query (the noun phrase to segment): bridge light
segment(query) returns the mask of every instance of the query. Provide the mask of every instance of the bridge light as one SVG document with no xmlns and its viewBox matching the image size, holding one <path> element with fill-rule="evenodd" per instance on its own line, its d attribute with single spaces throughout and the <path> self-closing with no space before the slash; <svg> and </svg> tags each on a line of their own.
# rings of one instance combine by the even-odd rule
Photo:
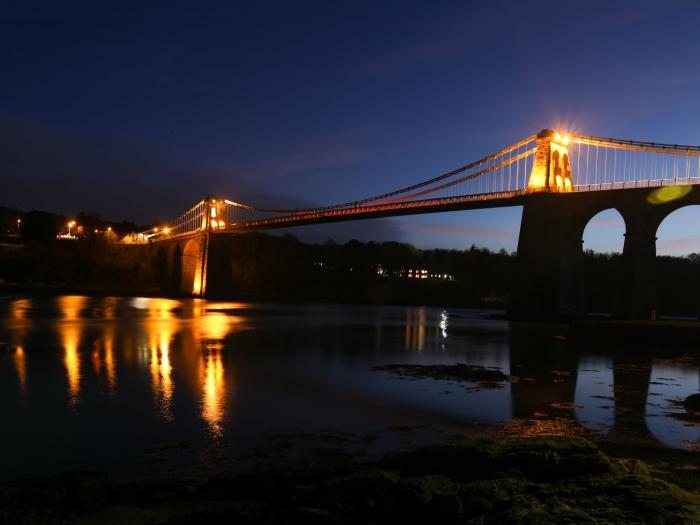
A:
<svg viewBox="0 0 700 525">
<path fill-rule="evenodd" d="M 163 233 L 167 234 L 166 235 L 170 233 L 170 229 L 169 227 L 165 227 L 163 230 Z"/>
<path fill-rule="evenodd" d="M 212 220 L 211 222 L 212 228 L 216 228 L 218 226 L 218 222 L 216 220 Z"/>
<path fill-rule="evenodd" d="M 561 134 L 557 133 L 554 136 L 554 140 L 557 142 L 561 141 L 562 137 Z"/>
<path fill-rule="evenodd" d="M 562 144 L 566 146 L 567 145 L 569 144 L 570 140 L 571 139 L 567 136 L 564 136 L 562 139 Z"/>
</svg>

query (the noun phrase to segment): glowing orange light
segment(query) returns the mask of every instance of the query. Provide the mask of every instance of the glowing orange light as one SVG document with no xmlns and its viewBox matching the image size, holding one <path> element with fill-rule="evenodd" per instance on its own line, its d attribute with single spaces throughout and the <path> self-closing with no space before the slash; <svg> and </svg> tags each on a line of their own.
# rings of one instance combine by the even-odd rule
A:
<svg viewBox="0 0 700 525">
<path fill-rule="evenodd" d="M 554 136 L 554 140 L 558 142 L 561 141 L 562 137 L 561 134 L 557 133 Z"/>
<path fill-rule="evenodd" d="M 564 136 L 562 140 L 562 144 L 564 145 L 568 145 L 570 141 L 570 138 L 568 136 Z"/>
</svg>

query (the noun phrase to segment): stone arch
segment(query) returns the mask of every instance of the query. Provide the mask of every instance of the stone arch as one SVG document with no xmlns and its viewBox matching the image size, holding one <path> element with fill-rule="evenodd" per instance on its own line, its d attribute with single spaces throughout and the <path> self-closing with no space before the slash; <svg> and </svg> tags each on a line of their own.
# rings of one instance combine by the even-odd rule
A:
<svg viewBox="0 0 700 525">
<path fill-rule="evenodd" d="M 659 315 L 700 317 L 700 278 L 697 274 L 696 269 L 700 263 L 695 257 L 686 257 L 692 253 L 700 253 L 700 241 L 688 236 L 688 225 L 698 225 L 691 229 L 697 232 L 697 226 L 700 226 L 700 205 L 681 202 L 677 206 L 669 207 L 663 215 L 659 215 L 655 226 L 656 254 L 656 287 Z M 671 258 L 686 256 L 682 260 Z"/>
<path fill-rule="evenodd" d="M 619 253 L 621 253 L 624 246 L 624 237 L 627 231 L 627 222 L 622 211 L 614 206 L 595 208 L 585 215 L 583 221 L 581 221 L 579 237 L 584 242 L 584 237 L 589 227 L 602 226 L 605 228 L 611 228 L 617 230 L 621 229 L 623 235 L 619 237 L 620 245 Z M 586 250 L 585 243 L 582 242 L 582 249 Z M 615 243 L 611 235 L 610 242 Z"/>
<path fill-rule="evenodd" d="M 180 292 L 189 295 L 193 294 L 197 295 L 200 293 L 201 281 L 201 243 L 199 238 L 194 238 L 187 241 L 182 252 L 181 261 L 181 271 Z"/>
<path fill-rule="evenodd" d="M 622 256 L 627 228 L 626 220 L 622 212 L 614 207 L 593 208 L 582 220 L 578 237 L 580 239 L 584 313 L 588 314 L 593 313 L 605 315 L 612 315 L 615 309 L 618 284 L 622 278 L 623 266 Z M 589 238 L 588 234 L 595 235 L 594 239 Z"/>
<path fill-rule="evenodd" d="M 662 226 L 670 218 L 675 215 L 677 218 L 679 213 L 684 214 L 692 214 L 700 223 L 700 203 L 693 203 L 681 202 L 675 206 L 666 208 L 663 214 L 658 214 L 655 229 L 655 235 L 658 239 L 659 235 L 664 233 Z M 657 245 L 657 252 L 670 252 L 670 250 L 665 250 L 662 242 L 660 251 Z M 700 241 L 697 246 L 696 250 L 700 253 Z"/>
</svg>

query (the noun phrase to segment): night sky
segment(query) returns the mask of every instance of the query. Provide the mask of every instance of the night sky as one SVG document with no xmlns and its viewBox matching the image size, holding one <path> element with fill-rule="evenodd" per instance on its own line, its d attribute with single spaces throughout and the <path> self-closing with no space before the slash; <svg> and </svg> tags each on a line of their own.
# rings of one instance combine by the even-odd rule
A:
<svg viewBox="0 0 700 525">
<path fill-rule="evenodd" d="M 0 205 L 46 209 L 70 215 L 84 209 L 114 220 L 165 221 L 208 194 L 264 206 L 310 206 L 360 198 L 420 181 L 479 158 L 546 127 L 603 136 L 700 145 L 700 4 L 692 1 L 636 2 L 252 2 L 248 4 L 193 2 L 4 2 L 0 8 Z M 402 240 L 423 247 L 467 248 L 470 244 L 515 250 L 521 208 L 511 208 L 369 221 L 293 230 L 304 239 Z M 688 207 L 660 226 L 659 253 L 700 252 L 700 212 Z M 597 217 L 585 236 L 585 248 L 621 250 L 623 226 L 613 212 Z"/>
</svg>

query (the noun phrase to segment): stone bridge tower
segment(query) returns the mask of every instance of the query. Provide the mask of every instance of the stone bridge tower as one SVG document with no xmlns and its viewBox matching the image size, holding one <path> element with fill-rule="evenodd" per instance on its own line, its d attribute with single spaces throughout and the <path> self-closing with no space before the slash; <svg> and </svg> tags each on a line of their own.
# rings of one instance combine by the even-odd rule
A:
<svg viewBox="0 0 700 525">
<path fill-rule="evenodd" d="M 569 138 L 547 129 L 538 133 L 536 141 L 537 147 L 535 158 L 528 185 L 528 190 L 533 191 L 566 192 L 573 192 L 573 177 L 568 150 Z"/>
</svg>

